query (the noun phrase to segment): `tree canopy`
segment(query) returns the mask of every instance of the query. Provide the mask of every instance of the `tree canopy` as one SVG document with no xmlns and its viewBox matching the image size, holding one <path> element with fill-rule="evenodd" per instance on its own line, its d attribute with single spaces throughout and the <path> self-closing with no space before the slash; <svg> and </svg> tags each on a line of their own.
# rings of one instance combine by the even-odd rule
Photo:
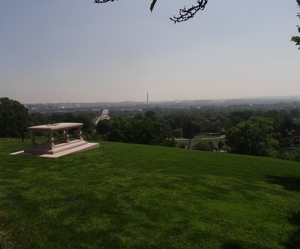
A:
<svg viewBox="0 0 300 249">
<path fill-rule="evenodd" d="M 155 121 L 156 112 L 152 111 L 148 111 L 143 115 L 138 115 L 131 119 L 126 119 L 121 117 L 117 117 L 112 120 L 102 120 L 97 124 L 96 129 L 97 133 L 105 140 L 117 142 L 121 142 L 143 144 L 158 145 L 175 146 L 175 140 L 170 138 L 168 131 L 163 125 L 162 123 Z"/>
<path fill-rule="evenodd" d="M 183 122 L 182 123 L 182 128 L 183 138 L 189 139 L 189 140 L 194 138 L 194 135 L 193 126 L 192 122 L 190 118 L 184 118 Z"/>
<path fill-rule="evenodd" d="M 272 146 L 276 145 L 276 140 L 271 137 L 272 131 L 273 131 L 272 120 L 265 117 L 258 116 L 254 116 L 247 121 L 244 121 L 233 127 L 226 133 L 226 141 L 227 145 L 231 147 L 232 152 L 242 154 L 254 155 L 269 156 L 270 150 Z"/>
<path fill-rule="evenodd" d="M 0 137 L 20 137 L 23 131 L 26 130 L 31 123 L 31 118 L 26 107 L 19 102 L 5 97 L 4 98 L 0 98 Z"/>
</svg>

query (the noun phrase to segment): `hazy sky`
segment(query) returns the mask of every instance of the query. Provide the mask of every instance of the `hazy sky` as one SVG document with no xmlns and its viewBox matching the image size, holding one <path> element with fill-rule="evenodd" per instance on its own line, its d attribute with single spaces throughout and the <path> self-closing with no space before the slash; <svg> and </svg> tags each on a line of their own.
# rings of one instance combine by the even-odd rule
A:
<svg viewBox="0 0 300 249">
<path fill-rule="evenodd" d="M 168 18 L 178 13 L 179 8 L 195 4 L 197 0 L 158 0 L 152 14 L 149 9 L 152 0 L 122 0 L 104 4 L 94 4 L 92 0 L 0 0 L 0 97 L 7 97 L 25 103 L 68 102 L 91 102 L 146 101 L 147 91 L 150 101 L 175 100 L 188 100 L 272 96 L 289 96 L 300 95 L 300 72 L 299 68 L 300 52 L 290 40 L 291 36 L 298 34 L 296 25 L 300 25 L 300 19 L 295 15 L 300 11 L 295 0 L 258 0 L 252 1 L 230 0 L 209 0 L 205 10 L 198 12 L 194 18 L 186 22 L 175 24 Z"/>
</svg>

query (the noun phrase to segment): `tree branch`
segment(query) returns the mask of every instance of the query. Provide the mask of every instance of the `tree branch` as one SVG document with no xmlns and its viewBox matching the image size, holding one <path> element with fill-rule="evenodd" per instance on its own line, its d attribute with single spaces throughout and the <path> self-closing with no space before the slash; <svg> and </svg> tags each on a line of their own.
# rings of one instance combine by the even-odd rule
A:
<svg viewBox="0 0 300 249">
<path fill-rule="evenodd" d="M 169 19 L 175 22 L 173 23 L 186 21 L 188 20 L 194 17 L 194 16 L 199 10 L 203 10 L 205 7 L 208 1 L 209 0 L 198 0 L 196 6 L 193 6 L 187 9 L 184 6 L 184 8 L 179 10 L 179 16 L 172 16 L 174 17 Z"/>
<path fill-rule="evenodd" d="M 194 16 L 199 10 L 203 10 L 205 7 L 208 1 L 209 0 L 197 0 L 197 5 L 195 6 L 193 6 L 187 9 L 184 6 L 184 8 L 179 10 L 179 16 L 176 17 L 175 15 L 171 18 L 170 18 L 174 23 L 186 21 L 194 17 Z M 96 4 L 97 3 L 99 4 L 102 3 L 113 2 L 116 0 L 94 0 Z M 157 0 L 152 0 L 151 7 L 150 5 L 150 10 L 152 11 Z"/>
<path fill-rule="evenodd" d="M 293 36 L 291 39 L 291 41 L 295 42 L 295 45 L 298 46 L 299 46 L 298 48 L 300 51 L 300 37 L 298 36 Z M 300 0 L 296 0 L 298 4 L 298 7 L 300 7 Z M 298 27 L 298 31 L 300 34 L 300 26 L 296 26 Z M 300 13 L 299 13 L 297 15 L 300 19 Z"/>
<path fill-rule="evenodd" d="M 95 3 L 103 3 L 110 2 L 114 2 L 114 0 L 95 0 L 94 4 Z"/>
</svg>

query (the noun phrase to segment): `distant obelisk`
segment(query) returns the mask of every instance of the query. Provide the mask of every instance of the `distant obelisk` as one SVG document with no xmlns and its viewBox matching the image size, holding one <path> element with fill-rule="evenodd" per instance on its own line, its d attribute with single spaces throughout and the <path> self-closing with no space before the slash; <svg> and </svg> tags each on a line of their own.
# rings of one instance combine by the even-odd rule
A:
<svg viewBox="0 0 300 249">
<path fill-rule="evenodd" d="M 149 103 L 148 92 L 147 93 L 147 105 Z"/>
</svg>

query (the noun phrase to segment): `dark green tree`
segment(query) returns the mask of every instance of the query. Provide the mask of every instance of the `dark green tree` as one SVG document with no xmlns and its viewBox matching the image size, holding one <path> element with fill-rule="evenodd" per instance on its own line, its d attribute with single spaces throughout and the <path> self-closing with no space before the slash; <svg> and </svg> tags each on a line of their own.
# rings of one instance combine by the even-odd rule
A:
<svg viewBox="0 0 300 249">
<path fill-rule="evenodd" d="M 44 114 L 44 113 L 39 112 L 35 112 L 30 114 L 33 124 L 34 125 L 39 125 L 51 123 L 49 122 L 50 118 L 49 120 L 49 115 Z"/>
<path fill-rule="evenodd" d="M 227 131 L 226 136 L 226 144 L 230 147 L 230 151 L 235 153 L 252 155 L 269 156 L 271 153 L 274 146 L 277 145 L 277 141 L 271 137 L 273 129 L 272 125 L 273 121 L 265 117 L 259 116 L 253 116 L 250 120 L 241 122 L 236 126 Z"/>
<path fill-rule="evenodd" d="M 21 137 L 23 131 L 27 129 L 32 123 L 32 121 L 27 109 L 26 107 L 19 102 L 14 100 L 12 100 L 6 97 L 2 98 L 0 98 L 0 137 Z"/>
<path fill-rule="evenodd" d="M 233 111 L 229 113 L 225 118 L 224 116 L 224 128 L 226 131 L 233 127 L 234 127 L 239 123 L 243 121 L 247 121 L 248 120 L 254 115 L 254 111 L 252 110 L 241 110 L 237 111 Z"/>
<path fill-rule="evenodd" d="M 222 150 L 224 146 L 224 142 L 220 141 L 218 143 L 218 150 Z"/>
<path fill-rule="evenodd" d="M 107 140 L 109 141 L 120 142 L 124 142 L 124 136 L 125 132 L 127 129 L 127 124 L 126 120 L 120 117 L 118 117 L 109 122 L 109 130 L 107 133 Z"/>
<path fill-rule="evenodd" d="M 176 129 L 172 131 L 172 135 L 176 138 L 181 138 L 183 136 L 182 129 Z"/>
<path fill-rule="evenodd" d="M 201 128 L 200 124 L 196 123 L 193 123 L 193 130 L 195 134 L 200 134 L 201 132 Z"/>
<path fill-rule="evenodd" d="M 190 118 L 184 118 L 183 122 L 182 123 L 182 128 L 183 138 L 189 139 L 189 143 L 190 143 L 190 139 L 193 139 L 194 137 L 193 123 L 192 122 Z"/>
<path fill-rule="evenodd" d="M 141 120 L 139 120 L 135 119 L 130 122 L 130 130 L 127 130 L 126 135 L 127 139 L 128 137 L 128 142 L 142 144 L 159 144 L 164 140 L 165 140 L 163 129 L 161 124 L 157 122 L 153 122 L 151 119 L 145 118 Z"/>
<path fill-rule="evenodd" d="M 157 119 L 156 114 L 157 113 L 151 110 L 147 111 L 146 111 L 144 115 L 144 117 L 151 119 L 152 121 L 156 121 Z"/>
<path fill-rule="evenodd" d="M 85 133 L 93 133 L 95 128 L 95 124 L 93 123 L 91 118 L 86 114 L 81 113 L 77 115 L 75 115 L 74 120 L 74 121 L 79 123 L 83 123 L 82 131 Z M 69 122 L 71 121 L 67 121 L 65 122 Z"/>
<path fill-rule="evenodd" d="M 34 123 L 34 125 L 40 125 L 52 123 L 69 122 L 74 122 L 83 123 L 82 131 L 86 134 L 89 133 L 93 133 L 95 128 L 95 124 L 92 121 L 92 117 L 86 113 L 76 113 L 69 112 L 65 113 L 47 113 L 49 114 L 34 113 L 30 114 Z"/>
<path fill-rule="evenodd" d="M 300 110 L 296 108 L 293 108 L 290 112 L 291 116 L 295 119 L 299 119 L 300 117 Z"/>
<path fill-rule="evenodd" d="M 118 117 L 110 121 L 104 120 L 99 122 L 96 128 L 97 133 L 101 135 L 109 141 L 120 142 L 132 143 L 143 144 L 158 145 L 171 146 L 175 146 L 176 144 L 174 139 L 170 138 L 168 129 L 165 128 L 164 125 L 159 122 L 155 122 L 148 118 L 142 117 L 130 119 L 130 120 Z"/>
<path fill-rule="evenodd" d="M 109 121 L 105 119 L 106 120 L 100 120 L 97 124 L 96 128 L 96 132 L 101 135 L 106 134 L 109 130 Z"/>
<path fill-rule="evenodd" d="M 283 117 L 282 122 L 280 127 L 280 131 L 282 136 L 285 137 L 289 136 L 293 129 L 294 125 L 294 120 L 290 114 L 289 113 L 285 113 L 287 114 Z"/>
</svg>

